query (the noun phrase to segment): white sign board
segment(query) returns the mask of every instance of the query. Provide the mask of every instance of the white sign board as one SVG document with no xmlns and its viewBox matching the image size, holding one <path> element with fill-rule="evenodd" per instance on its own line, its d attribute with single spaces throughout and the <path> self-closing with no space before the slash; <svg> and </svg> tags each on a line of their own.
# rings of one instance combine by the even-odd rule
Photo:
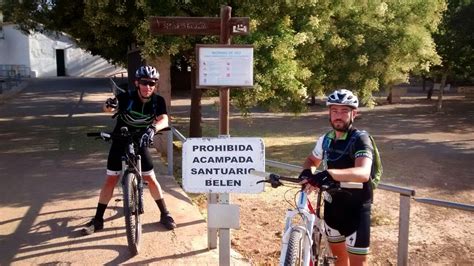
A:
<svg viewBox="0 0 474 266">
<path fill-rule="evenodd" d="M 196 87 L 253 87 L 253 47 L 246 45 L 235 46 L 203 45 L 197 45 L 198 67 L 198 79 Z"/>
<path fill-rule="evenodd" d="M 256 183 L 263 178 L 250 174 L 251 170 L 265 171 L 265 157 L 263 140 L 259 138 L 189 138 L 183 143 L 182 164 L 182 171 L 183 187 L 186 192 L 199 193 L 258 193 L 264 190 L 264 183 Z"/>
</svg>

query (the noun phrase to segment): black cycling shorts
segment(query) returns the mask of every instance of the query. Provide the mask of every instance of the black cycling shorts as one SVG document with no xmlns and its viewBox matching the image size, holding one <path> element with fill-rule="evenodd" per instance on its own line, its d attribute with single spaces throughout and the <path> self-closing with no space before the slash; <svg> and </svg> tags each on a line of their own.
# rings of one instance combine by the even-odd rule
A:
<svg viewBox="0 0 474 266">
<path fill-rule="evenodd" d="M 121 170 L 122 172 L 122 158 L 125 154 L 127 146 L 127 142 L 117 141 L 113 141 L 109 153 L 107 163 L 107 175 L 114 175 L 112 174 L 118 175 Z M 153 171 L 153 163 L 151 155 L 148 148 L 139 148 L 138 153 L 141 157 L 141 162 L 142 172 L 145 176 L 149 172 Z"/>
<path fill-rule="evenodd" d="M 369 253 L 370 239 L 370 223 L 371 204 L 369 203 L 356 206 L 348 206 L 345 204 L 331 204 L 325 201 L 324 214 L 324 218 L 326 225 L 326 234 L 330 243 L 339 243 L 345 241 L 348 252 L 355 254 L 365 255 Z"/>
</svg>

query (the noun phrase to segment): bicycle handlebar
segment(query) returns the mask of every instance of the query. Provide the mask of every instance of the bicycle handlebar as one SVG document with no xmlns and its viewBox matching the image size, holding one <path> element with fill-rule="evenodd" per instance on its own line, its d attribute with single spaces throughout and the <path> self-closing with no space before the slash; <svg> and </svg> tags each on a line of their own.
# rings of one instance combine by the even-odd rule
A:
<svg viewBox="0 0 474 266">
<path fill-rule="evenodd" d="M 122 127 L 120 133 L 116 133 L 112 132 L 113 133 L 103 132 L 90 132 L 85 134 L 89 137 L 95 137 L 98 139 L 100 138 L 104 140 L 104 141 L 108 141 L 112 139 L 117 140 L 124 140 L 130 143 L 135 143 L 141 147 L 144 145 L 140 139 L 139 143 L 137 137 L 139 138 L 145 133 L 141 131 L 139 132 L 130 132 L 127 127 Z M 162 132 L 171 130 L 171 128 L 170 127 L 166 127 L 156 132 L 155 134 L 161 134 Z M 152 147 L 154 142 L 150 142 L 152 143 L 149 143 L 148 147 Z"/>
<path fill-rule="evenodd" d="M 142 133 L 130 133 L 126 127 L 125 127 L 121 129 L 126 129 L 120 133 L 97 132 L 89 132 L 85 134 L 89 137 L 99 137 L 105 140 L 116 139 L 121 139 L 141 134 Z M 166 127 L 156 132 L 156 134 L 160 134 L 163 132 L 171 130 L 171 128 L 170 127 Z"/>
<path fill-rule="evenodd" d="M 302 180 L 293 177 L 283 176 L 277 174 L 264 172 L 253 170 L 251 174 L 265 178 L 264 180 L 257 181 L 257 183 L 260 183 L 265 182 L 270 183 L 273 188 L 276 188 L 284 184 L 279 180 L 290 182 L 293 183 L 298 183 L 302 181 Z M 340 188 L 362 189 L 363 187 L 363 183 L 355 182 L 336 182 L 328 186 L 322 186 L 320 189 L 324 190 L 328 190 Z"/>
</svg>

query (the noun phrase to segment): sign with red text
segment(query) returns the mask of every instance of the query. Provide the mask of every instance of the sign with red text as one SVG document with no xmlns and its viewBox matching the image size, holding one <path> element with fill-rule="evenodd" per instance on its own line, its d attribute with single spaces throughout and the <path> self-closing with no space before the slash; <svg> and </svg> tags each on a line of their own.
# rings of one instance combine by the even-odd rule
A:
<svg viewBox="0 0 474 266">
<path fill-rule="evenodd" d="M 259 138 L 189 138 L 183 143 L 182 164 L 182 171 L 183 187 L 186 192 L 197 193 L 258 193 L 263 191 L 264 187 L 263 183 L 256 183 L 263 178 L 250 174 L 251 170 L 264 171 L 265 167 L 265 156 L 263 140 Z"/>
<path fill-rule="evenodd" d="M 197 63 L 197 80 L 196 87 L 198 88 L 217 87 L 253 87 L 253 46 L 249 45 L 196 45 Z"/>
</svg>

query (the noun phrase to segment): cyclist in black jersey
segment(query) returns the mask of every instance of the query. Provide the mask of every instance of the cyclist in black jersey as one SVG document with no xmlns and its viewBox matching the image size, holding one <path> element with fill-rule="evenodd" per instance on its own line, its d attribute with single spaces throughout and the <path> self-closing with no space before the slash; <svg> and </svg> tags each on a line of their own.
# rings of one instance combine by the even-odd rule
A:
<svg viewBox="0 0 474 266">
<path fill-rule="evenodd" d="M 176 225 L 165 204 L 161 187 L 156 178 L 153 168 L 153 164 L 151 155 L 147 147 L 153 142 L 153 138 L 156 132 L 167 127 L 168 127 L 168 117 L 166 109 L 166 103 L 162 97 L 154 93 L 159 79 L 159 73 L 153 66 L 142 66 L 137 69 L 135 76 L 135 82 L 136 90 L 119 94 L 116 98 L 108 98 L 103 107 L 105 112 L 116 112 L 117 120 L 114 130 L 118 134 L 123 126 L 127 126 L 130 132 L 138 132 L 142 133 L 139 152 L 141 156 L 142 172 L 144 180 L 148 182 L 148 187 L 153 198 L 156 202 L 161 213 L 160 223 L 170 230 L 174 229 Z M 109 202 L 113 195 L 113 191 L 119 179 L 122 168 L 122 164 L 121 159 L 128 144 L 118 140 L 113 140 L 110 150 L 107 163 L 106 180 L 101 190 L 95 216 L 86 226 L 83 230 L 83 234 L 91 234 L 96 231 L 103 229 L 103 216 Z"/>
<path fill-rule="evenodd" d="M 372 188 L 370 182 L 370 176 L 372 167 L 373 147 L 367 134 L 353 135 L 358 131 L 353 126 L 359 103 L 357 97 L 350 91 L 343 89 L 334 92 L 328 96 L 327 103 L 329 110 L 329 119 L 333 130 L 322 136 L 317 141 L 315 147 L 303 164 L 303 170 L 300 175 L 305 191 L 310 192 L 323 185 L 332 182 L 363 182 L 363 189 L 345 189 L 331 194 L 332 202 L 325 201 L 324 218 L 326 225 L 326 233 L 333 253 L 337 258 L 336 265 L 367 265 L 370 242 L 370 214 L 372 199 Z M 324 170 L 313 175 L 311 168 L 317 168 L 323 162 Z"/>
</svg>

